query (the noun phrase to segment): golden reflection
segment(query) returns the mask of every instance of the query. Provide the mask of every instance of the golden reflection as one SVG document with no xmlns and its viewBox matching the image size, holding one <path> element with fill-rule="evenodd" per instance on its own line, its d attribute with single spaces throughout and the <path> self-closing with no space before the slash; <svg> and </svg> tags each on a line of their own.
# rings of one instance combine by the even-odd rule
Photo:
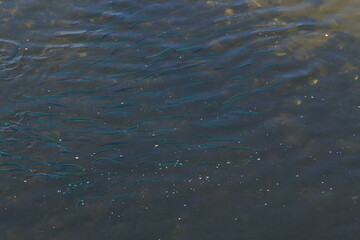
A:
<svg viewBox="0 0 360 240">
<path fill-rule="evenodd" d="M 310 85 L 316 85 L 318 83 L 318 79 L 314 79 L 310 80 Z"/>
<path fill-rule="evenodd" d="M 233 15 L 234 14 L 234 10 L 230 8 L 228 8 L 225 10 L 225 14 L 228 15 Z"/>
</svg>

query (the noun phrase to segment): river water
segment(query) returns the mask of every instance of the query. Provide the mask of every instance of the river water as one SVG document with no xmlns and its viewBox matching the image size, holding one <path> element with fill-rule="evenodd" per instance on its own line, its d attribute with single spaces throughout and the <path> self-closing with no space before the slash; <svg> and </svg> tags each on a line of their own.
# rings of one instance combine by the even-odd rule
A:
<svg viewBox="0 0 360 240">
<path fill-rule="evenodd" d="M 359 124 L 360 2 L 356 0 L 233 0 L 214 1 L 198 0 L 144 1 L 42 0 L 2 0 L 0 4 L 0 178 L 0 239 L 77 239 L 186 240 L 195 239 L 360 239 L 360 202 Z"/>
</svg>

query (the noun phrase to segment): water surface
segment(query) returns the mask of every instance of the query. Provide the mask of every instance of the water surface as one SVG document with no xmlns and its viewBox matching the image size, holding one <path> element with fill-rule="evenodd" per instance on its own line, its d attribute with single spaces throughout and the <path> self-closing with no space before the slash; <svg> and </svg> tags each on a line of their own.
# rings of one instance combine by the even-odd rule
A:
<svg viewBox="0 0 360 240">
<path fill-rule="evenodd" d="M 359 90 L 359 2 L 354 0 L 310 1 L 255 0 L 239 1 L 72 1 L 6 0 L 0 2 L 0 81 L 2 85 L 0 111 L 0 192 L 1 196 L 0 239 L 246 239 L 359 239 L 359 225 Z"/>
</svg>

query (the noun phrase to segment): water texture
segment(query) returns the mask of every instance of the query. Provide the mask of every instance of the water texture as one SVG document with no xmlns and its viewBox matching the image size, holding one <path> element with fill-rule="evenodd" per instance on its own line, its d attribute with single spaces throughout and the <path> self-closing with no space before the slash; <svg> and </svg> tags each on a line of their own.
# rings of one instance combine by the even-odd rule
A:
<svg viewBox="0 0 360 240">
<path fill-rule="evenodd" d="M 176 239 L 359 239 L 359 119 L 359 37 L 360 3 L 354 0 L 308 1 L 257 0 L 225 1 L 100 1 L 74 0 L 52 1 L 28 0 L 8 1 L 0 1 L 0 81 L 2 85 L 0 99 L 0 239 Z"/>
</svg>

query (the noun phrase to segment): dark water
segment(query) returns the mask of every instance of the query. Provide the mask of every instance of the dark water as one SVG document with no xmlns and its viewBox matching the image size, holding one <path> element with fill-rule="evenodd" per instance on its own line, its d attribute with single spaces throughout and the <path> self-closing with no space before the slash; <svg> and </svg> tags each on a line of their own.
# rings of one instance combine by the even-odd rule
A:
<svg viewBox="0 0 360 240">
<path fill-rule="evenodd" d="M 1 84 L 0 127 L 0 239 L 158 239 L 360 239 L 359 88 L 359 71 L 360 3 L 354 0 L 310 1 L 291 0 L 191 1 L 112 1 L 68 0 L 58 1 L 22 0 L 0 2 L 0 80 Z"/>
</svg>

